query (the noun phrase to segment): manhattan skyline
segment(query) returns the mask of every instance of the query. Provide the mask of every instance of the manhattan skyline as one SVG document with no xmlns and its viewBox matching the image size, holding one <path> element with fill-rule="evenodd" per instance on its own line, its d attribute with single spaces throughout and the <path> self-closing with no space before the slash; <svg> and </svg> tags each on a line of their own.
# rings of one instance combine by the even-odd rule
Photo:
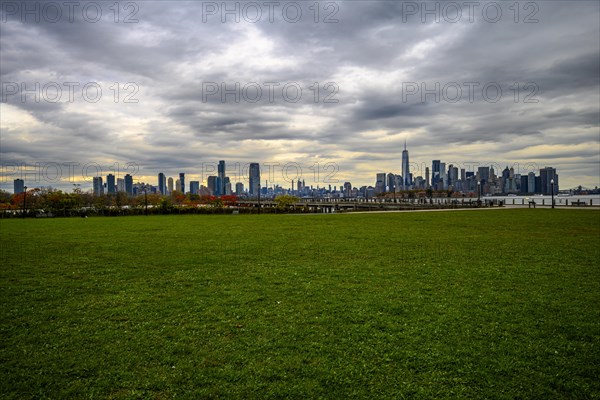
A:
<svg viewBox="0 0 600 400">
<path fill-rule="evenodd" d="M 20 11 L 24 3 L 16 2 L 17 10 L 2 8 L 0 43 L 2 94 L 1 130 L 2 190 L 12 190 L 11 166 L 38 163 L 96 163 L 104 167 L 134 163 L 140 168 L 136 180 L 155 183 L 158 171 L 174 177 L 183 171 L 190 182 L 203 163 L 216 163 L 221 159 L 247 164 L 257 162 L 297 163 L 304 168 L 332 163 L 338 166 L 340 184 L 347 180 L 371 186 L 376 172 L 401 173 L 403 141 L 408 140 L 413 165 L 431 166 L 431 160 L 440 159 L 448 164 L 464 162 L 505 166 L 535 164 L 539 169 L 549 165 L 560 171 L 562 188 L 600 186 L 599 90 L 600 6 L 597 2 L 534 2 L 539 9 L 525 22 L 531 11 L 520 1 L 518 16 L 503 3 L 502 18 L 493 22 L 478 7 L 471 22 L 466 13 L 454 23 L 448 14 L 428 15 L 405 7 L 409 2 L 320 2 L 318 16 L 302 2 L 302 18 L 293 23 L 278 9 L 273 18 L 250 22 L 247 15 L 224 15 L 206 8 L 206 3 L 177 2 L 177 6 L 159 1 L 136 3 L 135 22 L 123 20 L 132 10 L 122 7 L 117 22 L 107 7 L 97 23 L 77 9 L 71 22 L 65 9 L 59 21 L 51 23 L 41 7 L 39 19 Z M 81 87 L 92 82 L 103 90 L 97 103 L 83 97 Z M 303 95 L 297 102 L 280 94 L 285 85 L 301 89 Z M 491 101 L 481 89 L 486 86 L 503 90 L 498 101 Z M 72 102 L 68 97 L 68 82 L 79 83 Z M 39 185 L 69 189 L 71 181 Z M 52 101 L 57 86 L 63 91 L 60 101 Z M 257 86 L 262 88 L 262 98 L 252 102 Z M 269 88 L 277 88 L 273 102 L 268 98 Z M 463 90 L 459 101 L 453 102 L 456 88 Z"/>
</svg>

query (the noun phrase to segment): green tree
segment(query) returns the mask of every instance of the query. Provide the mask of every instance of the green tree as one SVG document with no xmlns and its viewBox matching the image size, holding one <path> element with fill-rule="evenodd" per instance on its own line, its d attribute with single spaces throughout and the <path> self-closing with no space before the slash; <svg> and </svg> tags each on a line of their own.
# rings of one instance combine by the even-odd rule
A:
<svg viewBox="0 0 600 400">
<path fill-rule="evenodd" d="M 275 198 L 275 201 L 277 205 L 277 209 L 281 211 L 288 211 L 293 205 L 299 201 L 298 197 L 290 195 L 282 195 Z"/>
</svg>

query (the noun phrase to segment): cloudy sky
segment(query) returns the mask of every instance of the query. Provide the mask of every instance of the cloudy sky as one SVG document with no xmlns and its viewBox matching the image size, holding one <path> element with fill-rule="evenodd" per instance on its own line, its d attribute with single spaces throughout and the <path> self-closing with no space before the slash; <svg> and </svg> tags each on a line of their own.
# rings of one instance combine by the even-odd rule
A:
<svg viewBox="0 0 600 400">
<path fill-rule="evenodd" d="M 376 172 L 400 172 L 402 147 L 406 139 L 415 176 L 421 175 L 434 158 L 469 169 L 477 165 L 513 166 L 523 174 L 549 165 L 558 169 L 561 188 L 600 185 L 600 2 L 589 1 L 477 2 L 472 7 L 463 2 L 340 1 L 257 2 L 143 1 L 118 3 L 98 1 L 67 6 L 62 2 L 3 2 L 0 26 L 2 188 L 12 191 L 12 180 L 27 171 L 26 184 L 70 188 L 73 182 L 89 187 L 99 165 L 103 174 L 135 172 L 135 179 L 155 184 L 158 171 L 173 176 L 184 171 L 188 180 L 205 180 L 218 160 L 226 160 L 234 177 L 245 163 L 261 162 L 264 172 L 272 164 L 270 182 L 288 186 L 282 172 L 286 169 L 288 180 L 301 175 L 308 184 L 334 186 L 349 180 L 356 186 L 374 184 Z"/>
</svg>

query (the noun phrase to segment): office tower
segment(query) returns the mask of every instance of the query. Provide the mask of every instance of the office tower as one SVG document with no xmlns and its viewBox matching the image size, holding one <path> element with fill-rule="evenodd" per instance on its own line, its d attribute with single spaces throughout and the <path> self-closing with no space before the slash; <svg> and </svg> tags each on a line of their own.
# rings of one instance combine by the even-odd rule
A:
<svg viewBox="0 0 600 400">
<path fill-rule="evenodd" d="M 224 160 L 220 160 L 218 164 L 217 186 L 217 190 L 215 194 L 220 196 L 225 194 L 225 189 L 226 181 L 225 183 L 226 173 L 226 164 Z"/>
<path fill-rule="evenodd" d="M 103 182 L 102 177 L 93 177 L 93 192 L 94 196 L 99 196 L 104 194 Z"/>
<path fill-rule="evenodd" d="M 440 160 L 433 160 L 432 163 L 432 167 L 431 174 L 432 172 L 431 181 L 431 186 L 433 190 L 437 190 L 438 183 L 441 179 L 442 175 L 440 170 L 441 164 Z"/>
<path fill-rule="evenodd" d="M 345 197 L 349 197 L 351 196 L 352 186 L 351 182 L 345 182 L 344 185 L 344 195 Z"/>
<path fill-rule="evenodd" d="M 543 194 L 548 194 L 548 195 L 552 193 L 552 188 L 551 181 L 554 180 L 554 194 L 558 194 L 558 176 L 556 173 L 556 169 L 551 167 L 546 167 L 540 170 L 540 181 L 541 187 L 540 185 L 539 191 Z"/>
<path fill-rule="evenodd" d="M 125 180 L 122 178 L 117 178 L 117 192 L 125 192 Z"/>
<path fill-rule="evenodd" d="M 129 196 L 133 196 L 133 178 L 130 174 L 126 174 L 124 178 L 125 184 L 125 191 Z"/>
<path fill-rule="evenodd" d="M 386 174 L 384 173 L 377 173 L 376 176 L 376 181 L 375 190 L 377 194 L 382 193 L 386 191 Z"/>
<path fill-rule="evenodd" d="M 175 190 L 179 192 L 180 192 L 181 186 L 180 181 L 181 180 L 177 179 L 175 181 Z"/>
<path fill-rule="evenodd" d="M 167 181 L 167 183 L 169 194 L 171 194 L 174 190 L 174 182 L 172 177 L 169 177 Z"/>
<path fill-rule="evenodd" d="M 462 182 L 466 181 L 466 171 L 464 168 L 460 170 L 460 178 Z"/>
<path fill-rule="evenodd" d="M 180 173 L 179 176 L 179 183 L 178 190 L 179 190 L 183 193 L 181 194 L 185 194 L 185 173 Z"/>
<path fill-rule="evenodd" d="M 115 176 L 112 174 L 108 174 L 107 177 L 107 192 L 109 195 L 113 194 L 117 194 L 116 193 Z"/>
<path fill-rule="evenodd" d="M 521 176 L 520 177 L 520 181 L 521 180 L 519 192 L 522 193 L 529 193 L 528 186 L 529 181 L 529 177 L 527 175 L 523 175 Z"/>
<path fill-rule="evenodd" d="M 232 194 L 232 187 L 231 183 L 227 180 L 226 181 L 224 191 L 224 195 L 228 195 L 228 196 Z M 227 176 L 226 178 L 228 178 Z"/>
<path fill-rule="evenodd" d="M 442 190 L 447 189 L 448 185 L 448 177 L 446 168 L 446 164 L 440 162 L 439 166 L 440 168 L 440 179 L 438 182 L 438 186 L 437 190 Z"/>
<path fill-rule="evenodd" d="M 478 167 L 478 173 L 480 182 L 481 180 L 481 184 L 482 186 L 485 184 L 489 183 L 490 179 L 490 167 Z M 493 168 L 492 170 L 492 175 L 493 173 Z"/>
<path fill-rule="evenodd" d="M 200 182 L 198 181 L 190 181 L 190 193 L 194 195 L 198 195 L 200 190 Z"/>
<path fill-rule="evenodd" d="M 260 167 L 259 163 L 251 163 L 249 167 L 249 195 L 254 196 L 258 195 L 258 190 L 260 183 Z"/>
<path fill-rule="evenodd" d="M 458 180 L 459 175 L 457 174 L 459 173 L 458 168 L 453 166 L 453 164 L 450 164 L 448 168 L 448 186 L 451 186 L 456 187 Z"/>
<path fill-rule="evenodd" d="M 426 167 L 425 172 L 425 184 L 426 188 L 429 188 L 430 186 L 430 172 L 429 167 Z"/>
<path fill-rule="evenodd" d="M 236 195 L 238 195 L 239 196 L 244 194 L 244 187 L 243 183 L 239 182 L 237 182 L 235 187 L 236 189 L 235 188 Z"/>
<path fill-rule="evenodd" d="M 388 191 L 393 193 L 394 192 L 397 190 L 396 185 L 396 176 L 392 173 L 388 173 L 387 176 L 387 183 Z"/>
<path fill-rule="evenodd" d="M 406 148 L 406 140 L 405 138 L 404 149 L 402 152 L 402 166 L 403 186 L 402 190 L 409 190 L 412 184 L 411 179 L 411 177 L 409 167 L 409 154 Z"/>
<path fill-rule="evenodd" d="M 158 174 L 158 189 L 161 195 L 165 195 L 167 194 L 166 179 L 165 175 L 162 172 Z"/>
<path fill-rule="evenodd" d="M 22 179 L 15 179 L 14 182 L 14 194 L 17 194 L 22 193 L 25 191 L 24 188 L 24 180 Z"/>
<path fill-rule="evenodd" d="M 217 187 L 217 183 L 218 177 L 216 176 L 209 176 L 207 180 L 207 186 L 211 196 L 216 194 Z"/>
<path fill-rule="evenodd" d="M 527 193 L 535 193 L 537 192 L 536 181 L 536 177 L 534 172 L 530 172 L 527 176 Z"/>
</svg>

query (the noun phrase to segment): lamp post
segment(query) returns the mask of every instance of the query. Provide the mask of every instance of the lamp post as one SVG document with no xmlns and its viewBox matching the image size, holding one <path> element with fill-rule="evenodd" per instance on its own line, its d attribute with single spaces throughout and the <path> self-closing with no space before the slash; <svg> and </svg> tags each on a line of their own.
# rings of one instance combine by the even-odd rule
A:
<svg viewBox="0 0 600 400">
<path fill-rule="evenodd" d="M 477 184 L 478 201 L 478 206 L 480 205 L 480 201 L 481 187 L 481 181 L 478 181 Z"/>
<path fill-rule="evenodd" d="M 551 179 L 550 184 L 551 182 L 551 199 L 552 205 L 551 203 L 551 208 L 554 209 L 554 179 Z"/>
<path fill-rule="evenodd" d="M 27 186 L 24 186 L 24 190 L 23 195 L 24 193 L 23 204 L 23 209 L 22 218 L 25 218 L 26 202 Z"/>
</svg>

